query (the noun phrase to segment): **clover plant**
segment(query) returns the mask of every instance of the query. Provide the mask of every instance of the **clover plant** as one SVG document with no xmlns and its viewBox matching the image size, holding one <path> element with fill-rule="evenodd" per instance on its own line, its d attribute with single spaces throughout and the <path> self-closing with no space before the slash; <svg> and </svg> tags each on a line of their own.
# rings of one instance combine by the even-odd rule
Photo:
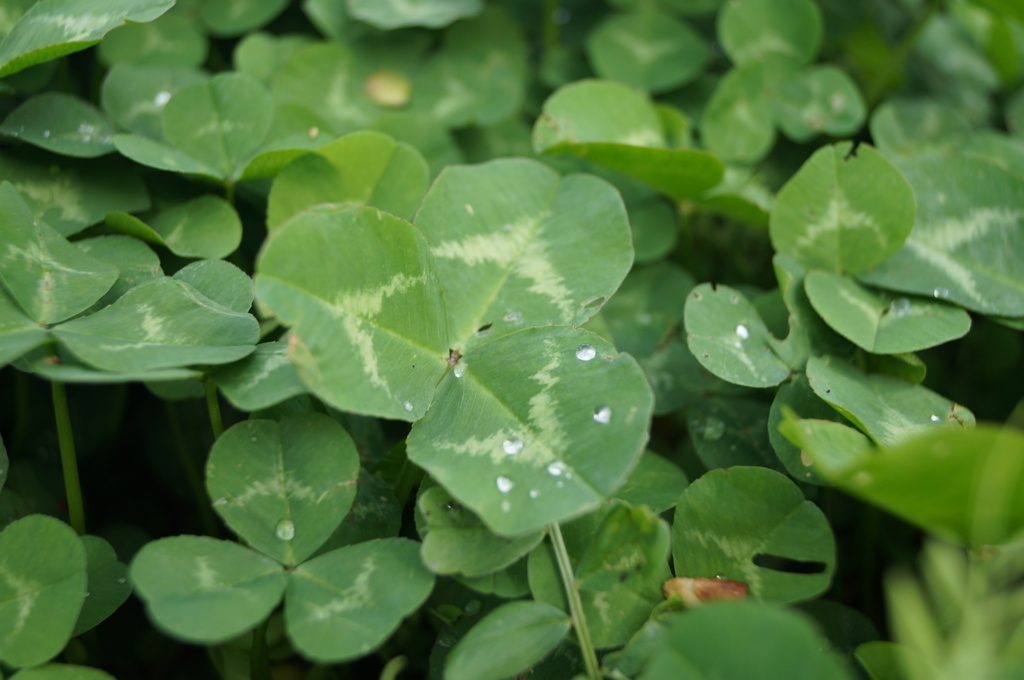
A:
<svg viewBox="0 0 1024 680">
<path fill-rule="evenodd" d="M 911 680 L 1024 677 L 1021 539 L 1024 527 L 1024 7 L 1013 0 L 416 0 L 9 0 L 0 16 L 0 680 L 359 678 L 662 680 L 717 678 Z"/>
</svg>

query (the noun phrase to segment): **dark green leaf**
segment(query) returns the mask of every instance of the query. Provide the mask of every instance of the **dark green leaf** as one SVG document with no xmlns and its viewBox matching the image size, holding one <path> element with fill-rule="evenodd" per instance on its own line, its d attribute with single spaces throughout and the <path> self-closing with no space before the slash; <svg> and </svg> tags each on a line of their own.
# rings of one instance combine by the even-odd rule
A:
<svg viewBox="0 0 1024 680">
<path fill-rule="evenodd" d="M 734 64 L 738 66 L 759 62 L 770 56 L 782 56 L 793 60 L 801 65 L 809 64 L 815 58 L 822 38 L 823 26 L 821 11 L 813 0 L 729 0 L 718 15 L 717 32 L 726 53 Z"/>
<path fill-rule="evenodd" d="M 128 569 L 126 565 L 118 561 L 114 550 L 106 540 L 96 536 L 84 535 L 81 540 L 85 550 L 87 562 L 87 588 L 86 597 L 73 632 L 75 636 L 93 628 L 115 612 L 128 598 L 131 592 L 131 586 L 128 582 Z"/>
<path fill-rule="evenodd" d="M 235 265 L 223 260 L 210 259 L 193 262 L 180 269 L 174 274 L 173 278 L 187 283 L 210 299 L 235 312 L 244 313 L 250 310 L 254 297 L 254 286 L 249 276 Z"/>
<path fill-rule="evenodd" d="M 228 400 L 238 408 L 250 412 L 267 408 L 296 395 L 304 393 L 306 389 L 288 356 L 286 342 L 259 343 L 253 353 L 237 362 L 216 368 L 212 374 L 218 386 Z"/>
<path fill-rule="evenodd" d="M 306 560 L 331 535 L 350 508 L 355 497 L 359 460 L 355 446 L 347 432 L 330 417 L 313 413 L 287 417 L 279 421 L 249 419 L 228 429 L 214 444 L 206 465 L 206 485 L 214 508 L 228 526 L 250 545 L 288 566 L 294 566 Z"/>
<path fill-rule="evenodd" d="M 411 26 L 422 26 L 430 28 L 438 28 L 446 26 L 457 20 L 478 15 L 484 8 L 482 0 L 347 0 L 347 11 L 352 17 L 366 22 L 378 28 L 386 30 Z"/>
<path fill-rule="evenodd" d="M 805 142 L 822 133 L 834 136 L 850 136 L 863 125 L 866 115 L 865 104 L 855 83 L 843 70 L 833 66 L 819 66 L 802 71 L 781 85 L 771 100 L 774 121 L 781 131 L 794 141 Z"/>
<path fill-rule="evenodd" d="M 282 566 L 270 558 L 238 544 L 202 536 L 182 535 L 149 542 L 137 553 L 130 566 L 131 579 L 151 618 L 162 630 L 182 640 L 211 644 L 226 641 L 250 629 L 266 618 L 279 603 L 288 581 Z"/>
<path fill-rule="evenodd" d="M 9 115 L 0 126 L 0 133 L 22 140 L 59 154 L 82 157 L 97 157 L 114 151 L 112 139 L 116 129 L 106 116 L 90 104 L 71 95 L 50 92 L 38 95 L 26 101 Z"/>
<path fill-rule="evenodd" d="M 269 22 L 284 10 L 288 4 L 288 0 L 204 0 L 200 5 L 200 16 L 211 34 L 218 36 L 237 36 L 262 26 Z"/>
<path fill-rule="evenodd" d="M 769 407 L 763 401 L 732 399 L 703 399 L 692 404 L 687 411 L 687 422 L 690 439 L 700 459 L 708 469 L 725 468 L 737 465 L 757 465 L 783 472 L 783 467 L 771 448 L 767 426 Z"/>
<path fill-rule="evenodd" d="M 640 458 L 639 462 L 619 489 L 615 492 L 614 497 L 625 501 L 635 506 L 642 505 L 649 507 L 653 512 L 660 513 L 675 506 L 680 494 L 689 482 L 682 469 L 668 460 L 648 450 Z"/>
<path fill-rule="evenodd" d="M 63 664 L 47 664 L 23 670 L 11 676 L 11 680 L 116 680 L 113 676 L 101 670 L 89 667 Z"/>
<path fill-rule="evenodd" d="M 297 650 L 308 658 L 327 663 L 334 663 L 366 655 L 383 643 L 407 615 L 419 608 L 434 587 L 434 575 L 421 563 L 418 543 L 401 538 L 374 540 L 342 548 L 313 559 L 297 567 L 290 575 L 285 605 L 285 617 L 288 636 Z"/>
<path fill-rule="evenodd" d="M 542 602 L 524 601 L 507 603 L 490 612 L 463 637 L 449 655 L 444 676 L 447 680 L 501 680 L 526 670 L 538 663 L 567 635 L 572 626 L 569 616 L 561 610 Z"/>
<path fill-rule="evenodd" d="M 747 583 L 751 598 L 787 602 L 805 600 L 820 594 L 828 588 L 835 565 L 835 543 L 829 523 L 816 505 L 806 500 L 799 487 L 782 474 L 759 467 L 736 467 L 728 469 L 713 470 L 694 482 L 684 491 L 676 508 L 673 529 L 673 555 L 676 575 L 682 577 L 718 577 Z"/>
<path fill-rule="evenodd" d="M 111 31 L 99 45 L 100 56 L 108 65 L 129 64 L 139 66 L 197 68 L 206 60 L 208 49 L 207 38 L 194 21 L 182 12 L 170 12 L 149 23 L 130 23 Z"/>
<path fill-rule="evenodd" d="M 0 367 L 4 366 L 46 342 L 49 334 L 46 329 L 25 315 L 7 293 L 0 289 Z"/>
<path fill-rule="evenodd" d="M 165 106 L 175 92 L 183 87 L 204 81 L 208 76 L 193 69 L 181 67 L 160 67 L 119 64 L 111 68 L 103 82 L 101 93 L 101 100 L 104 111 L 114 119 L 118 125 L 132 133 L 154 140 L 163 140 L 162 114 Z"/>
</svg>

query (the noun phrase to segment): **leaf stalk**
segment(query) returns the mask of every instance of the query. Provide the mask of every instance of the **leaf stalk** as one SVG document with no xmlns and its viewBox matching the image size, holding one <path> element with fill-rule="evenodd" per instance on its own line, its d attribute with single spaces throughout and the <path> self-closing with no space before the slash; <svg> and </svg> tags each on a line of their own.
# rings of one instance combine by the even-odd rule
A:
<svg viewBox="0 0 1024 680">
<path fill-rule="evenodd" d="M 571 619 L 581 648 L 581 652 L 586 669 L 588 680 L 600 680 L 601 676 L 595 650 L 591 638 L 569 555 L 558 524 L 554 523 L 550 526 L 549 531 L 569 605 Z"/>
<path fill-rule="evenodd" d="M 79 535 L 86 534 L 84 504 L 77 464 L 77 458 L 65 387 L 61 382 L 51 381 L 52 396 L 61 460 L 70 525 Z"/>
</svg>

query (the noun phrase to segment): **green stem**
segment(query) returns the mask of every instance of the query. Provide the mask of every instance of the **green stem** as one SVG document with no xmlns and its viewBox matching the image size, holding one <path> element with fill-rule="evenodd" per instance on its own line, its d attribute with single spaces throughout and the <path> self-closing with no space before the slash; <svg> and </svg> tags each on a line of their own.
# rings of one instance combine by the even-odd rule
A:
<svg viewBox="0 0 1024 680">
<path fill-rule="evenodd" d="M 77 461 L 72 428 L 64 383 L 53 381 L 51 385 L 55 417 L 58 435 L 61 459 L 70 524 L 80 535 L 86 533 L 84 505 L 77 465 Z"/>
<path fill-rule="evenodd" d="M 208 378 L 204 382 L 206 399 L 211 425 L 215 440 L 220 438 L 224 431 L 216 384 Z"/>
<path fill-rule="evenodd" d="M 250 657 L 250 676 L 251 680 L 271 680 L 272 676 L 270 667 L 266 641 L 266 635 L 269 623 L 269 615 L 261 624 L 254 629 Z"/>
<path fill-rule="evenodd" d="M 892 55 L 875 79 L 865 87 L 864 96 L 868 110 L 872 109 L 877 105 L 892 83 L 897 74 L 901 71 L 917 40 L 933 15 L 944 4 L 944 0 L 932 0 L 908 31 L 904 34 L 893 50 Z"/>
<path fill-rule="evenodd" d="M 601 680 L 597 656 L 590 635 L 569 556 L 558 523 L 550 525 L 549 531 L 568 600 L 572 622 L 575 629 L 589 680 Z"/>
<path fill-rule="evenodd" d="M 224 185 L 225 197 L 226 201 L 233 206 L 235 202 L 235 185 L 233 181 L 227 180 Z"/>
<path fill-rule="evenodd" d="M 204 488 L 201 471 L 187 444 L 176 407 L 173 403 L 168 401 L 165 406 L 176 451 L 185 474 L 199 514 L 200 522 L 206 535 L 215 537 L 219 535 L 219 528 L 211 508 L 209 499 Z"/>
<path fill-rule="evenodd" d="M 559 36 L 560 28 L 555 19 L 560 0 L 545 0 L 543 8 L 543 48 L 545 55 L 549 54 L 558 47 L 560 38 Z"/>
</svg>

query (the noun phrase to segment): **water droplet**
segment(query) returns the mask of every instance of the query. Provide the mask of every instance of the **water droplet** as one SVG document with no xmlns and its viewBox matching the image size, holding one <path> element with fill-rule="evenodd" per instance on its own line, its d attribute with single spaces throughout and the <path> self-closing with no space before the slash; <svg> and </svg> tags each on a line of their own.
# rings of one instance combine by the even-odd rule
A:
<svg viewBox="0 0 1024 680">
<path fill-rule="evenodd" d="M 171 93 L 167 91 L 160 91 L 154 96 L 153 103 L 157 106 L 164 106 L 168 102 L 171 97 Z"/>
<path fill-rule="evenodd" d="M 456 378 L 461 378 L 465 373 L 467 369 L 467 365 L 465 362 L 461 362 L 455 366 L 453 372 Z"/>
<path fill-rule="evenodd" d="M 498 489 L 501 493 L 508 493 L 515 486 L 512 480 L 506 476 L 500 476 L 496 478 L 496 485 Z"/>
<path fill-rule="evenodd" d="M 44 130 L 43 133 L 42 132 L 44 138 L 49 138 L 51 135 L 51 131 L 49 130 Z"/>
<path fill-rule="evenodd" d="M 547 466 L 548 473 L 553 476 L 561 476 L 564 472 L 566 468 L 565 464 L 561 461 L 557 461 Z"/>
<path fill-rule="evenodd" d="M 933 414 L 930 416 L 930 420 L 934 422 L 938 422 L 942 419 L 937 415 Z"/>
<path fill-rule="evenodd" d="M 607 406 L 599 406 L 594 410 L 593 419 L 598 423 L 603 424 L 607 424 L 611 421 L 612 412 L 611 408 Z"/>
<path fill-rule="evenodd" d="M 258 441 L 258 437 L 254 436 L 252 436 L 251 435 L 250 440 L 253 443 L 257 443 Z"/>
<path fill-rule="evenodd" d="M 718 440 L 724 433 L 725 425 L 723 421 L 717 418 L 709 417 L 703 422 L 703 432 L 702 434 L 704 439 L 710 441 Z"/>
<path fill-rule="evenodd" d="M 522 316 L 520 313 L 509 313 L 504 317 L 504 321 L 509 322 L 515 322 L 521 320 Z"/>
<path fill-rule="evenodd" d="M 894 316 L 901 317 L 905 316 L 911 312 L 912 304 L 907 298 L 900 297 L 893 299 L 890 305 L 890 313 Z"/>
<path fill-rule="evenodd" d="M 589 361 L 595 358 L 597 354 L 596 348 L 588 344 L 581 344 L 576 351 L 576 357 L 582 361 Z"/>
<path fill-rule="evenodd" d="M 938 298 L 948 298 L 950 293 L 949 290 L 943 287 L 936 287 L 933 291 L 933 297 Z"/>
<path fill-rule="evenodd" d="M 467 602 L 463 609 L 464 612 L 468 615 L 472 615 L 476 614 L 480 611 L 482 604 L 479 600 L 474 599 Z"/>
<path fill-rule="evenodd" d="M 740 324 L 736 328 L 736 334 L 741 338 L 745 340 L 749 338 L 749 332 L 745 325 Z"/>
<path fill-rule="evenodd" d="M 505 439 L 502 445 L 504 452 L 508 455 L 516 455 L 521 451 L 524 445 L 521 439 L 513 436 Z"/>
<path fill-rule="evenodd" d="M 406 400 L 403 404 L 404 409 L 408 412 L 410 412 L 414 410 L 414 406 L 411 402 L 407 401 Z"/>
<path fill-rule="evenodd" d="M 90 591 L 86 591 L 83 597 L 88 598 L 91 594 L 91 592 Z"/>
<path fill-rule="evenodd" d="M 295 533 L 295 525 L 290 519 L 282 519 L 277 524 L 275 530 L 275 534 L 278 539 L 284 541 L 290 541 L 294 539 Z"/>
<path fill-rule="evenodd" d="M 119 578 L 118 577 L 117 582 L 120 584 L 125 584 L 127 581 L 127 579 L 123 577 Z"/>
<path fill-rule="evenodd" d="M 540 495 L 539 491 L 535 489 L 531 489 L 528 493 L 528 494 L 531 499 L 535 499 L 536 498 Z"/>
<path fill-rule="evenodd" d="M 92 136 L 95 132 L 95 126 L 91 124 L 85 123 L 81 123 L 78 127 L 78 131 L 81 135 L 86 136 Z"/>
</svg>

